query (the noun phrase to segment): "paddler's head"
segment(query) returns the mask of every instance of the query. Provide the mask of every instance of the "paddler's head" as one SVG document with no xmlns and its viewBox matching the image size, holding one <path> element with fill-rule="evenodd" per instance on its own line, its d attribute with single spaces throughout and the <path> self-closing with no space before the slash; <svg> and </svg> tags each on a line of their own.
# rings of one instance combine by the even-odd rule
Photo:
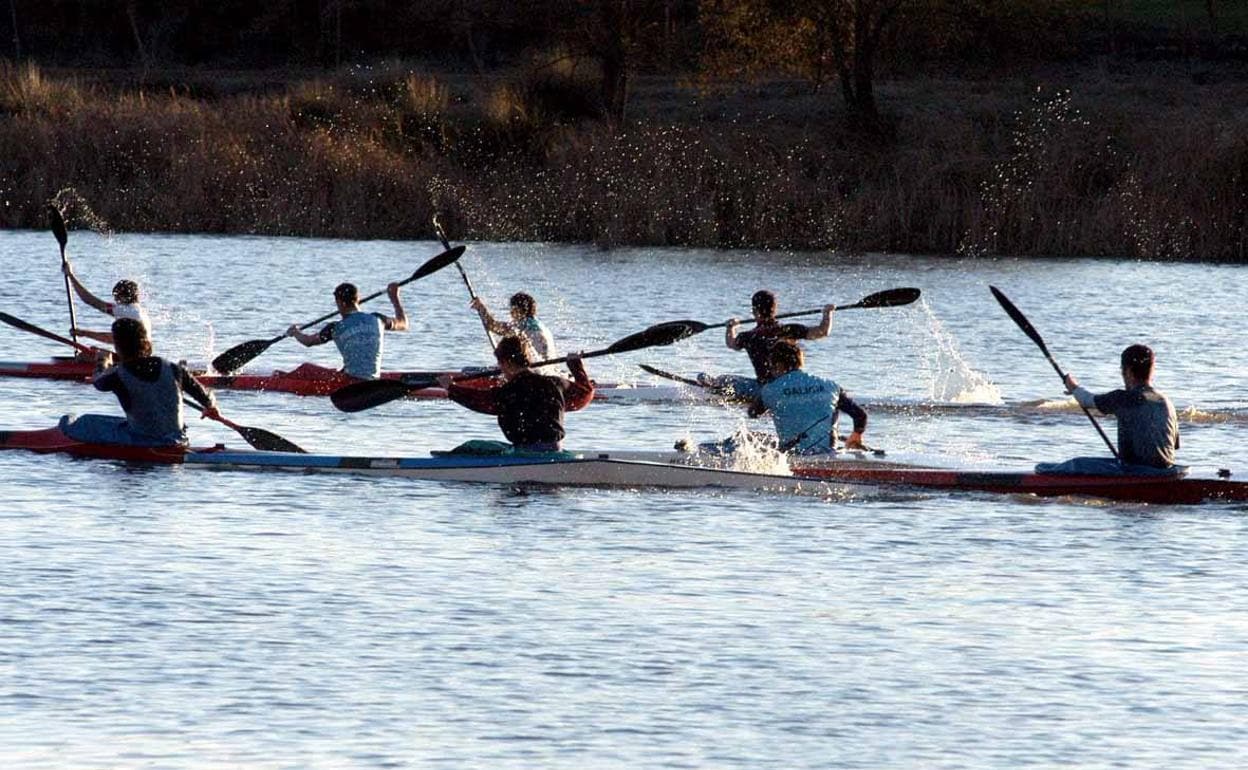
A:
<svg viewBox="0 0 1248 770">
<path fill-rule="evenodd" d="M 773 377 L 778 377 L 791 371 L 803 368 L 804 364 L 804 351 L 795 343 L 788 340 L 778 340 L 773 344 L 769 358 L 771 370 Z"/>
<path fill-rule="evenodd" d="M 766 290 L 761 290 L 754 293 L 752 300 L 752 309 L 755 320 L 759 323 L 773 323 L 775 320 L 777 304 L 776 296 L 773 292 Z"/>
<path fill-rule="evenodd" d="M 510 379 L 528 368 L 530 361 L 527 342 L 519 336 L 506 336 L 499 342 L 495 349 L 495 356 L 505 378 Z"/>
<path fill-rule="evenodd" d="M 152 346 L 146 327 L 137 320 L 129 318 L 123 318 L 115 320 L 111 328 L 115 348 L 122 362 L 132 361 L 152 355 Z"/>
<path fill-rule="evenodd" d="M 510 313 L 513 321 L 518 322 L 535 317 L 537 312 L 537 301 L 530 295 L 523 292 L 519 292 L 512 295 L 509 302 L 510 308 Z"/>
<path fill-rule="evenodd" d="M 334 297 L 339 311 L 341 315 L 345 316 L 359 309 L 359 294 L 358 289 L 354 284 L 345 282 L 338 285 L 334 291 Z"/>
<path fill-rule="evenodd" d="M 1139 344 L 1135 344 L 1124 349 L 1121 355 L 1121 364 L 1124 383 L 1128 388 L 1149 384 L 1154 370 L 1155 358 L 1154 352 L 1149 347 Z"/>
<path fill-rule="evenodd" d="M 131 280 L 124 279 L 117 282 L 114 286 L 112 292 L 114 300 L 118 304 L 132 305 L 138 303 L 139 299 L 139 288 L 137 283 Z"/>
</svg>

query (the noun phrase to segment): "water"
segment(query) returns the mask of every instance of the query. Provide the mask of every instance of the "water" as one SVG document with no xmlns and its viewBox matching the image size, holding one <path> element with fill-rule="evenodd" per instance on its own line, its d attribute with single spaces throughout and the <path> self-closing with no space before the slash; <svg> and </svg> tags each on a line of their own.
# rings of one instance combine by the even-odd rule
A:
<svg viewBox="0 0 1248 770">
<path fill-rule="evenodd" d="M 194 471 L 1 453 L 0 741 L 7 768 L 447 767 L 992 768 L 1006 766 L 1231 767 L 1248 747 L 1248 521 L 1244 506 L 1171 507 L 945 494 L 866 494 L 844 502 L 746 493 L 552 489 Z M 1096 391 L 1117 385 L 1117 353 L 1129 342 L 1146 341 L 1159 352 L 1158 386 L 1197 416 L 1183 425 L 1185 462 L 1248 469 L 1243 433 L 1248 394 L 1242 351 L 1244 268 L 1098 261 L 1030 261 L 593 249 L 523 244 L 478 244 L 463 260 L 478 290 L 500 314 L 511 291 L 530 290 L 563 349 L 595 348 L 659 320 L 744 315 L 755 288 L 775 288 L 785 310 L 848 302 L 889 286 L 920 286 L 927 306 L 840 314 L 830 339 L 807 345 L 809 366 L 865 397 L 925 399 L 967 389 L 1001 397 L 1010 408 L 971 412 L 874 412 L 867 439 L 880 447 L 1029 462 L 1102 450 L 1083 414 L 1061 407 L 1057 375 L 991 299 L 987 284 L 1002 287 L 1045 336 L 1056 358 Z M 347 278 L 371 293 L 440 250 L 432 244 L 124 235 L 107 240 L 74 231 L 70 248 L 82 280 L 102 294 L 125 275 L 146 287 L 163 353 L 194 360 L 329 311 L 332 286 Z M 269 428 L 313 450 L 420 454 L 470 438 L 496 438 L 494 421 L 441 402 L 402 402 L 357 415 L 336 414 L 323 399 L 222 392 L 222 411 L 240 423 Z M 486 363 L 487 347 L 457 274 L 447 270 L 404 290 L 414 332 L 387 337 L 389 364 L 419 369 Z M 572 446 L 663 449 L 679 438 L 712 439 L 746 424 L 735 412 L 705 407 L 595 405 L 568 418 Z M 2 310 L 59 332 L 68 326 L 54 240 L 49 234 L 0 232 Z M 109 398 L 80 385 L 4 380 L 0 427 L 44 428 L 65 411 L 115 411 Z M 589 363 L 599 379 L 641 378 L 640 361 L 683 373 L 742 371 L 744 356 L 725 350 L 718 329 L 673 347 Z M 63 352 L 54 343 L 0 328 L 0 359 L 28 361 Z M 308 350 L 284 340 L 255 364 L 289 368 L 306 359 L 333 364 L 332 346 Z M 241 442 L 221 425 L 194 423 L 195 443 Z M 103 318 L 79 305 L 80 324 L 102 328 Z"/>
</svg>

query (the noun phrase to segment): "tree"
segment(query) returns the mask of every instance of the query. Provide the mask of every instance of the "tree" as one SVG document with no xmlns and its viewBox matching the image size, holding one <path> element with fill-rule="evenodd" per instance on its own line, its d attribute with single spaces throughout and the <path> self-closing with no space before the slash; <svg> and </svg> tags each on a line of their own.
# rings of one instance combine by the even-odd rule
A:
<svg viewBox="0 0 1248 770">
<path fill-rule="evenodd" d="M 876 129 L 882 125 L 874 90 L 876 64 L 889 31 L 917 0 L 702 0 L 702 12 L 708 35 L 708 70 L 719 73 L 781 69 L 791 71 L 822 85 L 832 73 L 839 79 L 840 90 L 852 121 L 863 128 Z"/>
</svg>

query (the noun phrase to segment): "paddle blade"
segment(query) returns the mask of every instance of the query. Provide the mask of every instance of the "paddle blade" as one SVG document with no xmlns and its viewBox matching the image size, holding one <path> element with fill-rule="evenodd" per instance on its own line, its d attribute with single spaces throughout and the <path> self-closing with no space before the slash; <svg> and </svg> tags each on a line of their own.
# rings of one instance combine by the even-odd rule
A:
<svg viewBox="0 0 1248 770">
<path fill-rule="evenodd" d="M 367 410 L 406 397 L 409 393 L 422 388 L 408 385 L 398 380 L 369 380 L 349 384 L 333 392 L 330 397 L 331 401 L 336 408 L 344 412 L 357 412 Z"/>
<path fill-rule="evenodd" d="M 921 292 L 919 288 L 896 288 L 869 295 L 856 304 L 857 307 L 866 308 L 879 308 L 905 306 L 913 303 L 919 299 Z"/>
<path fill-rule="evenodd" d="M 237 425 L 231 425 L 247 443 L 257 450 L 305 454 L 308 452 L 290 441 L 269 431 L 253 427 Z"/>
<path fill-rule="evenodd" d="M 49 205 L 49 218 L 52 231 L 62 251 L 66 248 L 68 238 L 66 226 L 62 215 L 59 209 L 53 205 Z"/>
<path fill-rule="evenodd" d="M 989 286 L 991 292 L 1005 311 L 1021 330 L 1051 359 L 1047 346 L 1041 336 L 1022 313 L 1010 300 L 1006 295 L 994 286 Z"/>
<path fill-rule="evenodd" d="M 251 340 L 228 349 L 211 361 L 211 365 L 214 370 L 222 374 L 228 374 L 236 371 L 261 354 L 282 337 L 278 337 L 270 340 Z"/>
<path fill-rule="evenodd" d="M 683 320 L 657 324 L 646 329 L 618 340 L 602 352 L 606 354 L 618 354 L 653 347 L 670 345 L 678 341 L 697 334 L 707 329 L 708 325 L 695 320 Z"/>
<path fill-rule="evenodd" d="M 413 281 L 418 280 L 457 262 L 465 251 L 465 246 L 461 245 L 449 249 L 430 259 L 418 268 L 408 280 Z"/>
</svg>

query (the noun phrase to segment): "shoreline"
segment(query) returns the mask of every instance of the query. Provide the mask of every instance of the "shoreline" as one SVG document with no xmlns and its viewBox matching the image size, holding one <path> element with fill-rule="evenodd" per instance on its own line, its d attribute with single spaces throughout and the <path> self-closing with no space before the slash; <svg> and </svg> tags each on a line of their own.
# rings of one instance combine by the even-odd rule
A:
<svg viewBox="0 0 1248 770">
<path fill-rule="evenodd" d="M 71 187 L 102 221 L 118 231 L 377 239 L 431 239 L 430 217 L 441 210 L 455 239 L 644 246 L 906 253 L 966 256 L 1090 257 L 1230 263 L 1248 262 L 1248 112 L 1248 72 L 1234 67 L 1195 77 L 1188 66 L 1101 63 L 1040 70 L 1000 82 L 953 76 L 881 81 L 880 102 L 897 129 L 892 142 L 871 142 L 848 130 L 834 93 L 814 93 L 789 80 L 702 90 L 670 78 L 642 78 L 633 96 L 631 119 L 617 130 L 568 110 L 581 83 L 402 71 L 291 83 L 284 93 L 197 99 L 174 93 L 108 89 L 28 69 L 0 68 L 0 227 L 42 229 L 44 204 L 60 191 Z M 85 223 L 71 206 L 70 225 Z"/>
</svg>

